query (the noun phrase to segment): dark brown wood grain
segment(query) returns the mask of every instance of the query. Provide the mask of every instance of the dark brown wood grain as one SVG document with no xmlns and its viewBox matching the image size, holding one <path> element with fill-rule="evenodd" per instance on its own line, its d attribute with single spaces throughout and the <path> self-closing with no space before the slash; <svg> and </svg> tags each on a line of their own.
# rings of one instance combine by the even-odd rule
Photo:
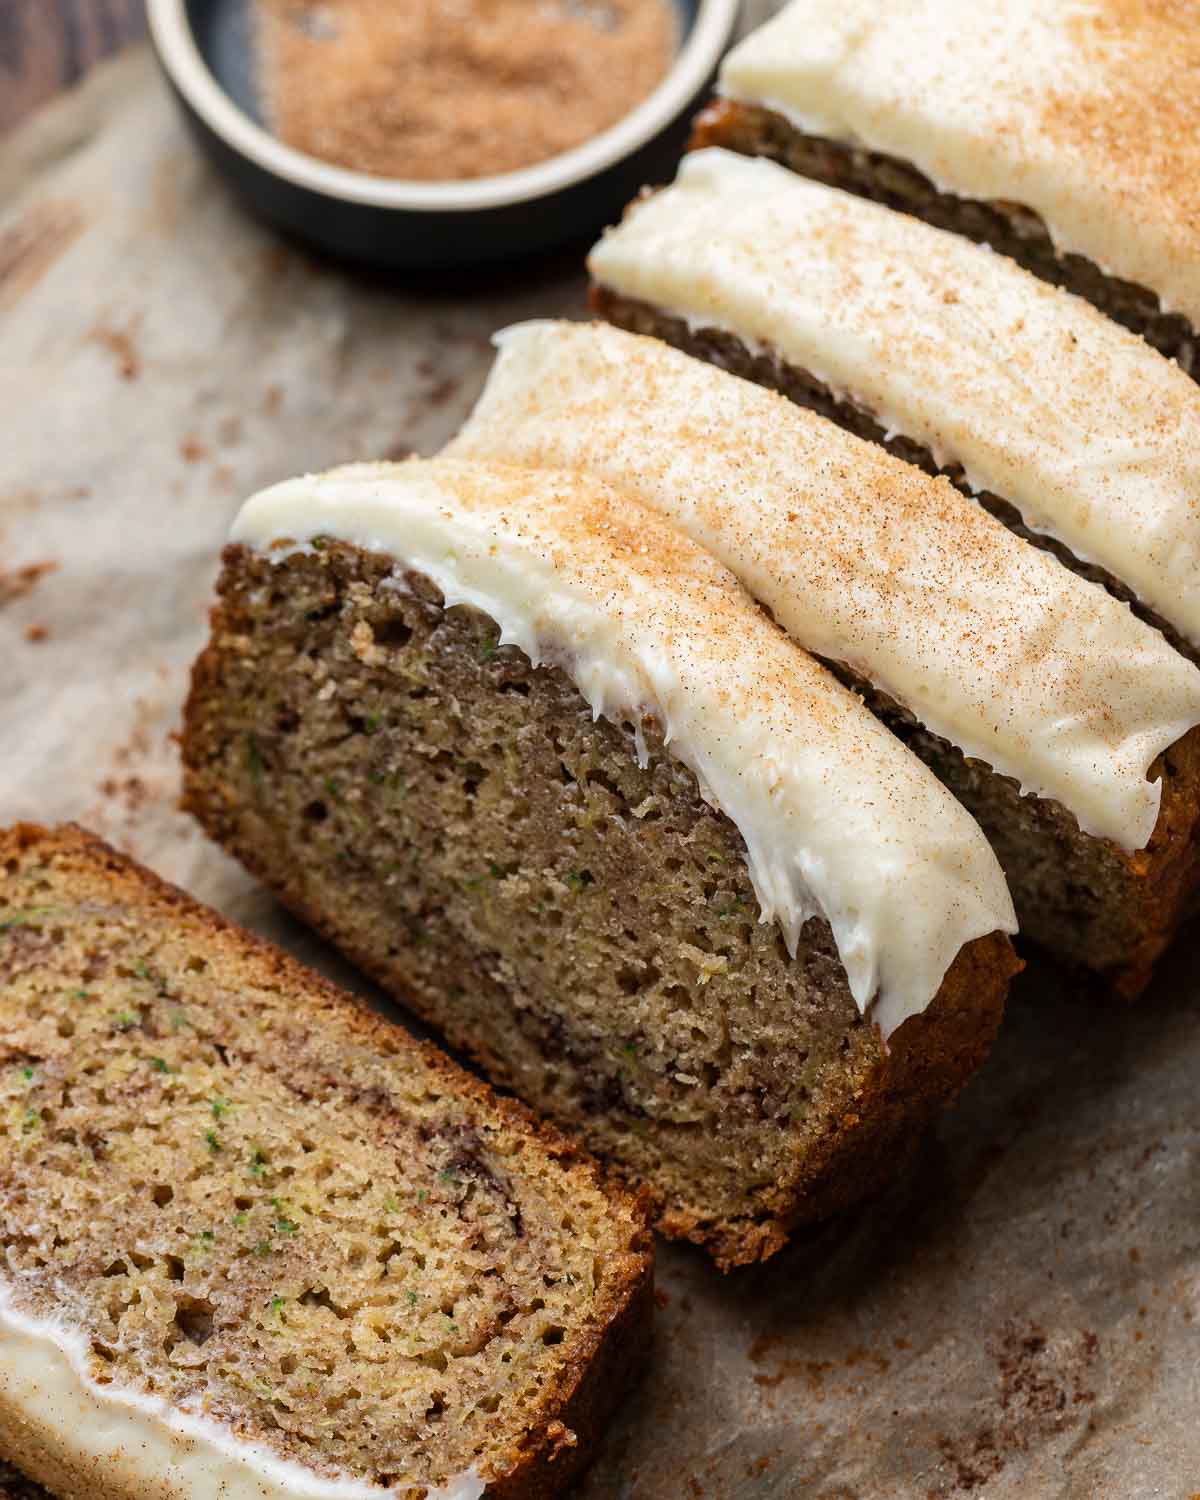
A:
<svg viewBox="0 0 1200 1500">
<path fill-rule="evenodd" d="M 0 133 L 8 130 L 45 100 L 77 81 L 93 64 L 145 31 L 144 0 L 0 0 Z"/>
</svg>

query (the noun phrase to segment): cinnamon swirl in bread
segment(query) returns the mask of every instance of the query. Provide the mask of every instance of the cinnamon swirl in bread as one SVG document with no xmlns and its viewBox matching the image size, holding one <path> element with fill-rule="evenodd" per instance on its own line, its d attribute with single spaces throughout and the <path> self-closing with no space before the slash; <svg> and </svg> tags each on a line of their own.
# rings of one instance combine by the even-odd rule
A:
<svg viewBox="0 0 1200 1500">
<path fill-rule="evenodd" d="M 534 1500 L 559 1491 L 586 1460 L 610 1411 L 647 1356 L 653 1256 L 643 1206 L 603 1180 L 594 1164 L 438 1053 L 80 830 L 24 826 L 0 833 L 0 1453 L 66 1500 L 479 1500 Z"/>
</svg>

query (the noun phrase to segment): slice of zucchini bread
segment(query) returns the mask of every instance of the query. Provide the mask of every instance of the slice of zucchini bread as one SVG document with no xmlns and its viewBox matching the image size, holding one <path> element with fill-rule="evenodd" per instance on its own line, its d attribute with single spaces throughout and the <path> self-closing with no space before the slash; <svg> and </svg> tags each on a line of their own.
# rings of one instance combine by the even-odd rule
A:
<svg viewBox="0 0 1200 1500">
<path fill-rule="evenodd" d="M 725 1267 L 772 1253 L 795 1222 L 828 1214 L 892 1176 L 918 1132 L 986 1054 L 1013 968 L 1011 902 L 981 833 L 936 780 L 831 676 L 785 638 L 712 557 L 633 500 L 585 477 L 445 461 L 357 466 L 275 487 L 245 505 L 226 553 L 211 643 L 195 667 L 184 732 L 186 802 L 210 833 L 361 966 L 481 1063 L 493 1079 L 570 1127 L 657 1200 L 661 1230 L 704 1243 Z"/>
<path fill-rule="evenodd" d="M 1077 292 L 1200 377 L 1200 134 L 1197 130 L 1195 80 L 1200 67 L 1200 27 L 1192 4 L 1138 4 L 1125 0 L 995 0 L 984 9 L 953 0 L 795 0 L 733 50 L 722 65 L 718 102 L 697 120 L 694 142 L 773 157 L 796 170 L 968 236 L 1012 257 L 1042 278 Z"/>
<path fill-rule="evenodd" d="M 1109 980 L 1123 993 L 1136 993 L 1190 904 L 1200 865 L 1200 672 L 1118 602 L 1013 535 L 954 489 L 772 393 L 649 339 L 599 325 L 534 323 L 507 330 L 485 392 L 450 453 L 590 473 L 635 494 L 719 556 L 797 641 L 829 664 L 937 773 L 981 822 L 1006 869 L 1025 935 Z M 692 251 L 703 259 L 706 237 L 696 236 Z"/>
<path fill-rule="evenodd" d="M 646 1357 L 651 1310 L 652 1252 L 643 1206 L 603 1180 L 594 1164 L 436 1052 L 78 829 L 24 826 L 0 834 L 0 1451 L 64 1500 L 374 1500 L 475 1500 L 481 1494 L 523 1500 L 558 1494 L 586 1459 L 607 1415 Z"/>
<path fill-rule="evenodd" d="M 797 176 L 775 164 L 713 149 L 686 157 L 675 183 L 631 207 L 623 224 L 608 233 L 591 255 L 597 311 L 623 327 L 655 332 L 677 345 L 781 391 L 932 473 L 944 473 L 1024 537 L 1121 597 L 1195 661 L 1200 638 L 1200 387 L 1148 345 L 1076 297 L 1040 282 L 1004 257 L 912 218 Z"/>
</svg>

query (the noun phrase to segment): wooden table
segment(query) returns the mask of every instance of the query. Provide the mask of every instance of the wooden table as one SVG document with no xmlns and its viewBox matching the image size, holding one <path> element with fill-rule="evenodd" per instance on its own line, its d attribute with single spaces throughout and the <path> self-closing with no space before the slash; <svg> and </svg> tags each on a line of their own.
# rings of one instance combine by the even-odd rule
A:
<svg viewBox="0 0 1200 1500">
<path fill-rule="evenodd" d="M 38 105 L 78 80 L 95 62 L 145 31 L 144 0 L 0 0 L 0 133 L 11 128 Z"/>
</svg>

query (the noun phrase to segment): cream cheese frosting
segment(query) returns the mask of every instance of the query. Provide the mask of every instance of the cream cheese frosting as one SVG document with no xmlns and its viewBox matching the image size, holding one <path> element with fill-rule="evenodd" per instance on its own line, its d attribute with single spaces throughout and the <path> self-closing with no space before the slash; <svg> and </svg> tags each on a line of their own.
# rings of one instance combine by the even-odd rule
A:
<svg viewBox="0 0 1200 1500">
<path fill-rule="evenodd" d="M 649 339 L 601 325 L 533 323 L 506 330 L 485 392 L 448 453 L 594 474 L 645 501 L 722 559 L 799 643 L 823 658 L 844 662 L 911 710 L 927 727 L 1033 792 L 1062 802 L 1085 829 L 1131 849 L 1144 847 L 1155 826 L 1162 787 L 1146 778 L 1153 760 L 1200 720 L 1200 672 L 1122 604 L 1011 533 L 954 489 L 781 397 Z M 648 269 L 663 238 L 652 234 L 632 252 L 614 235 L 596 268 L 600 279 L 641 297 L 654 289 L 624 268 Z M 691 236 L 688 258 L 705 267 L 712 241 Z M 632 217 L 632 227 L 658 202 L 652 198 Z"/>
<path fill-rule="evenodd" d="M 42 1317 L 17 1306 L 11 1287 L 0 1281 L 0 1403 L 19 1413 L 30 1443 L 62 1455 L 68 1467 L 82 1472 L 103 1470 L 106 1491 L 139 1494 L 149 1500 L 211 1500 L 385 1500 L 405 1494 L 416 1481 L 401 1480 L 391 1489 L 348 1477 L 331 1479 L 277 1455 L 264 1446 L 238 1437 L 231 1428 L 195 1412 L 179 1409 L 151 1392 L 96 1380 L 87 1339 L 63 1317 Z M 486 1488 L 483 1479 L 468 1473 L 428 1491 L 428 1500 L 478 1500 Z"/>
<path fill-rule="evenodd" d="M 778 920 L 793 954 L 805 920 L 819 914 L 831 927 L 856 1002 L 887 1034 L 930 1003 L 955 955 L 975 937 L 1016 928 L 1011 903 L 999 866 L 977 826 L 937 781 L 832 676 L 770 623 L 723 565 L 635 500 L 579 473 L 536 471 L 443 460 L 353 466 L 280 484 L 246 502 L 230 537 L 278 559 L 326 535 L 396 559 L 398 588 L 409 569 L 429 576 L 452 605 L 472 604 L 498 623 L 502 642 L 565 668 L 594 712 L 619 723 L 655 717 L 673 754 L 695 773 L 702 792 L 740 831 L 762 921 Z"/>
<path fill-rule="evenodd" d="M 1103 270 L 1156 291 L 1163 306 L 1200 324 L 1200 144 L 1194 86 L 1200 67 L 1200 26 L 1190 5 L 1151 5 L 1134 0 L 1001 0 L 984 6 L 951 0 L 795 0 L 728 54 L 721 72 L 720 90 L 726 97 L 768 106 L 804 131 L 910 161 L 944 193 L 1027 205 L 1041 217 L 1058 251 L 1086 255 Z"/>
<path fill-rule="evenodd" d="M 685 158 L 677 182 L 639 205 L 593 252 L 592 269 L 602 283 L 765 347 L 878 417 L 882 426 L 930 448 L 939 464 L 958 463 L 974 491 L 988 491 L 1015 505 L 1028 526 L 1067 545 L 1079 559 L 1102 565 L 1193 643 L 1200 645 L 1200 386 L 1149 346 L 1072 295 L 1047 285 L 1006 259 L 955 235 L 797 176 L 770 162 L 710 149 Z"/>
</svg>

